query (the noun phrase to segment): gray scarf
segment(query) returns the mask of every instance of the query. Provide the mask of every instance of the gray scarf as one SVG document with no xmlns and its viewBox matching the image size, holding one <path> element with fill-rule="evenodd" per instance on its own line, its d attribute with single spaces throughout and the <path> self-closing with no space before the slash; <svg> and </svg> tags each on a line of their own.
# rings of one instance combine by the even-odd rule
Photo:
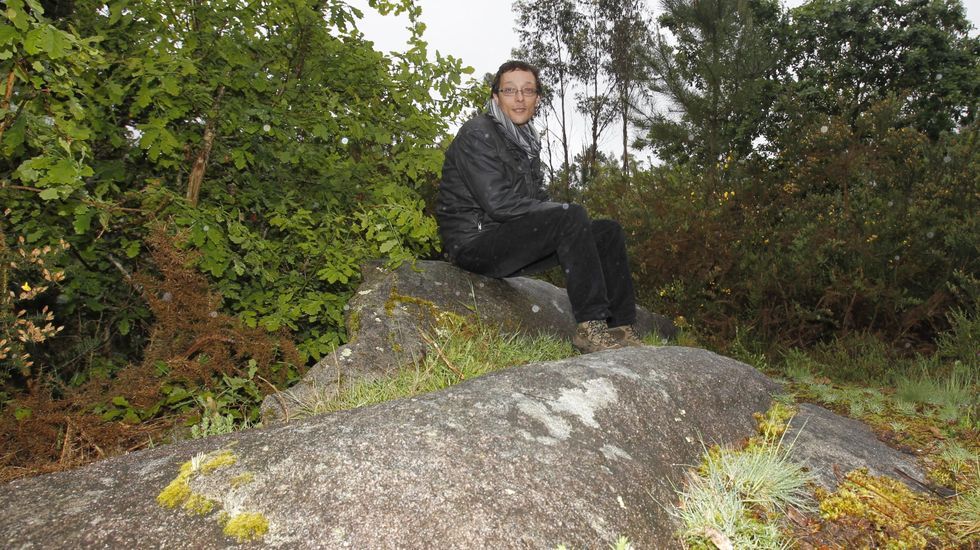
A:
<svg viewBox="0 0 980 550">
<path fill-rule="evenodd" d="M 533 158 L 537 156 L 542 148 L 539 139 L 530 122 L 520 126 L 515 125 L 511 119 L 502 111 L 497 103 L 491 98 L 488 102 L 486 109 L 486 113 L 503 129 L 503 133 L 512 141 L 525 151 L 529 158 Z"/>
</svg>

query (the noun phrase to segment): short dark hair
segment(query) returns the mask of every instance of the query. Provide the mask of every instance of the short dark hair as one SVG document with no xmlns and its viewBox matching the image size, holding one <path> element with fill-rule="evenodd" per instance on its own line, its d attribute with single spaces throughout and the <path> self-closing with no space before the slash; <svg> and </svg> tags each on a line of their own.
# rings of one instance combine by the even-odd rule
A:
<svg viewBox="0 0 980 550">
<path fill-rule="evenodd" d="M 541 87 L 539 72 L 538 68 L 526 62 L 518 60 L 509 60 L 500 66 L 492 81 L 491 93 L 495 94 L 499 92 L 499 86 L 502 75 L 508 72 L 517 71 L 527 71 L 532 73 L 535 79 L 535 86 L 540 93 Z"/>
</svg>

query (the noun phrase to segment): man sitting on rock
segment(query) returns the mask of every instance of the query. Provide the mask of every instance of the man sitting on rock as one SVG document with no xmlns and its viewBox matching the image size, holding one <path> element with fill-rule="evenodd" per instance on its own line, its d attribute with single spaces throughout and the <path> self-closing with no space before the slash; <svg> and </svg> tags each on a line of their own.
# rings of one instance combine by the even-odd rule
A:
<svg viewBox="0 0 980 550">
<path fill-rule="evenodd" d="M 538 68 L 520 61 L 508 61 L 500 67 L 494 78 L 486 112 L 466 122 L 447 151 L 438 196 L 436 215 L 445 252 L 452 263 L 468 271 L 499 278 L 531 274 L 560 265 L 564 272 L 566 286 L 577 328 L 572 344 L 583 353 L 641 344 L 632 326 L 636 317 L 635 298 L 622 227 L 613 220 L 591 220 L 582 205 L 552 202 L 545 193 L 540 157 L 540 143 L 531 122 L 538 104 L 540 89 Z"/>
</svg>

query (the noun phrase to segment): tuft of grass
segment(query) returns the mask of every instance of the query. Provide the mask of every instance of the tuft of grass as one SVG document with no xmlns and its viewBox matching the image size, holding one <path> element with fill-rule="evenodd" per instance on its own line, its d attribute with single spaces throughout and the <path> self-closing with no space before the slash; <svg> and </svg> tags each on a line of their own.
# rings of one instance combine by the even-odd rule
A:
<svg viewBox="0 0 980 550">
<path fill-rule="evenodd" d="M 806 353 L 798 349 L 794 348 L 787 351 L 782 358 L 783 371 L 789 379 L 799 383 L 810 384 L 814 382 L 813 362 Z"/>
<path fill-rule="evenodd" d="M 742 450 L 718 449 L 707 453 L 706 462 L 697 473 L 689 473 L 686 488 L 680 492 L 680 505 L 671 512 L 682 524 L 681 536 L 685 543 L 693 547 L 729 546 L 735 548 L 755 549 L 790 548 L 791 542 L 784 537 L 775 521 L 764 521 L 792 508 L 803 511 L 813 510 L 813 505 L 806 487 L 813 477 L 801 467 L 789 459 L 789 449 L 782 446 L 782 440 L 768 439 Z"/>
<path fill-rule="evenodd" d="M 940 375 L 934 361 L 922 360 L 917 374 L 913 377 L 901 376 L 896 381 L 896 398 L 901 402 L 932 406 L 937 417 L 944 422 L 957 423 L 967 427 L 980 428 L 980 393 L 976 390 L 980 382 L 980 374 L 976 368 L 972 368 L 959 361 L 955 361 L 944 376 Z"/>
<path fill-rule="evenodd" d="M 709 465 L 708 469 L 716 468 L 728 485 L 740 495 L 743 501 L 768 513 L 779 512 L 784 514 L 789 507 L 802 511 L 808 511 L 813 507 L 805 486 L 814 479 L 803 467 L 789 459 L 789 453 L 792 447 L 784 448 L 780 442 L 771 440 L 765 444 L 751 446 L 740 452 L 722 452 L 713 459 L 714 466 Z"/>
<path fill-rule="evenodd" d="M 430 347 L 425 357 L 415 361 L 410 365 L 384 378 L 357 383 L 343 389 L 339 393 L 314 391 L 307 397 L 293 398 L 299 403 L 294 412 L 296 417 L 310 416 L 369 405 L 443 389 L 465 379 L 473 378 L 499 369 L 528 363 L 561 359 L 576 355 L 570 343 L 543 335 L 534 336 L 518 333 L 507 333 L 497 326 L 460 318 L 450 318 L 430 334 L 422 335 Z"/>
<path fill-rule="evenodd" d="M 956 535 L 957 539 L 965 545 L 980 541 L 980 479 L 976 487 L 968 492 L 960 494 L 951 509 L 951 515 L 948 523 Z"/>
<path fill-rule="evenodd" d="M 872 334 L 862 333 L 837 338 L 832 341 L 815 346 L 808 354 L 810 362 L 818 374 L 843 382 L 885 381 L 896 368 L 901 368 L 901 361 L 884 341 Z"/>
</svg>

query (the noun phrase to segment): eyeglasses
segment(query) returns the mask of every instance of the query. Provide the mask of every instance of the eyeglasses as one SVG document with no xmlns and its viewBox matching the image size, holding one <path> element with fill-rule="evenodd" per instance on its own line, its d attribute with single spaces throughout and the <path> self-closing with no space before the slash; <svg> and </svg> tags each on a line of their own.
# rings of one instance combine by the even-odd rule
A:
<svg viewBox="0 0 980 550">
<path fill-rule="evenodd" d="M 506 97 L 511 97 L 516 96 L 519 92 L 523 97 L 532 98 L 538 94 L 538 90 L 534 88 L 522 88 L 524 89 L 510 88 L 500 88 L 498 93 Z"/>
</svg>

